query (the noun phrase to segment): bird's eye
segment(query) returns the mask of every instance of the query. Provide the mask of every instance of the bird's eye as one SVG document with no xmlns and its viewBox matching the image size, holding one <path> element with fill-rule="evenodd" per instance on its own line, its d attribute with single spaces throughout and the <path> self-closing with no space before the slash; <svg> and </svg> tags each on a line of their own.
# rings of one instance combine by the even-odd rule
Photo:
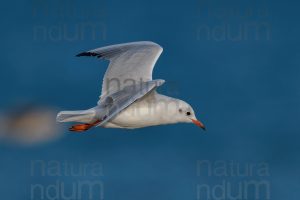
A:
<svg viewBox="0 0 300 200">
<path fill-rule="evenodd" d="M 179 109 L 180 114 L 182 111 L 182 109 Z"/>
<path fill-rule="evenodd" d="M 188 116 L 192 114 L 189 112 L 186 113 Z"/>
</svg>

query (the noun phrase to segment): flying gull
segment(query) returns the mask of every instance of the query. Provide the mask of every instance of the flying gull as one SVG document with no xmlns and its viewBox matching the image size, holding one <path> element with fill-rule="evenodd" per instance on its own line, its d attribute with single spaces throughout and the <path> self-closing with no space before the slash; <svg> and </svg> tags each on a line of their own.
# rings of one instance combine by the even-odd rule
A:
<svg viewBox="0 0 300 200">
<path fill-rule="evenodd" d="M 79 122 L 80 124 L 73 125 L 69 130 L 78 132 L 87 130 L 92 127 L 119 128 L 133 129 L 156 125 L 180 123 L 180 122 L 189 123 L 193 123 L 205 130 L 205 126 L 196 117 L 194 111 L 190 105 L 184 101 L 163 95 L 158 93 L 156 89 L 166 81 L 160 79 L 152 80 L 152 72 L 156 62 L 163 50 L 162 47 L 155 43 L 146 41 L 135 42 L 126 43 L 108 46 L 80 53 L 77 57 L 86 56 L 90 56 L 108 60 L 110 63 L 106 71 L 103 79 L 101 95 L 96 106 L 87 110 L 69 111 L 62 111 L 57 114 L 57 122 Z"/>
</svg>

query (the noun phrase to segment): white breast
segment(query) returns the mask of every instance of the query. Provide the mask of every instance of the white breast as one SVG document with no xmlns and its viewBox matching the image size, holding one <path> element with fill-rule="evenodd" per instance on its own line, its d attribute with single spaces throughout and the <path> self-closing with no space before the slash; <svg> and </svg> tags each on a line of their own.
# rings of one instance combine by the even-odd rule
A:
<svg viewBox="0 0 300 200">
<path fill-rule="evenodd" d="M 172 103 L 175 104 L 176 99 L 171 98 L 163 95 L 161 95 L 155 92 L 135 102 L 127 108 L 121 112 L 114 118 L 110 122 L 105 125 L 105 127 L 118 128 L 116 127 L 123 128 L 138 128 L 163 124 L 177 123 L 172 118 L 174 115 L 173 111 L 173 107 Z"/>
</svg>

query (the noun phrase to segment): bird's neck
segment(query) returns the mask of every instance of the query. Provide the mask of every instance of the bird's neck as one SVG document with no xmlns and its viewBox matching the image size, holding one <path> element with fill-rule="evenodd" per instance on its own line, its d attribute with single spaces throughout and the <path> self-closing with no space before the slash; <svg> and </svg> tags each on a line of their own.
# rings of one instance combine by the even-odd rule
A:
<svg viewBox="0 0 300 200">
<path fill-rule="evenodd" d="M 149 98 L 148 100 L 151 102 L 153 112 L 156 117 L 159 117 L 159 119 L 167 124 L 172 123 L 177 123 L 180 121 L 177 117 L 179 108 L 179 104 L 180 100 L 175 98 L 174 98 L 154 92 Z"/>
</svg>

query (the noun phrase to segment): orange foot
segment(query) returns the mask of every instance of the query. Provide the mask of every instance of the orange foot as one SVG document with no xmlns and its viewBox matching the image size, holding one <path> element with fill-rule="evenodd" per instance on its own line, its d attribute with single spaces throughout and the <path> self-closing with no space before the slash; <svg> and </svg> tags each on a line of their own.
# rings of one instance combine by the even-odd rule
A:
<svg viewBox="0 0 300 200">
<path fill-rule="evenodd" d="M 94 126 L 100 122 L 100 120 L 98 120 L 90 124 L 86 123 L 87 124 L 78 124 L 74 125 L 68 129 L 70 130 L 68 131 L 80 132 L 89 130 L 90 128 Z"/>
</svg>

